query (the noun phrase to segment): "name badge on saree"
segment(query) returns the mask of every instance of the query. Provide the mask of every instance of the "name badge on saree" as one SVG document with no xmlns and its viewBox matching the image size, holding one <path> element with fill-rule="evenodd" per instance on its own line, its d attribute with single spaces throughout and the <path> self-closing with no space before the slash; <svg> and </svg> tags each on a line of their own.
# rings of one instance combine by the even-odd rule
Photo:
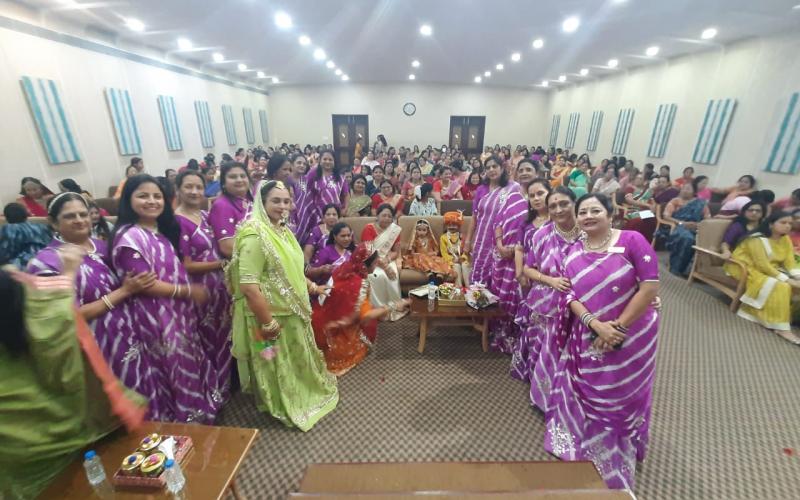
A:
<svg viewBox="0 0 800 500">
<path fill-rule="evenodd" d="M 609 253 L 621 254 L 625 252 L 625 248 L 623 247 L 614 246 L 610 246 L 607 251 Z"/>
</svg>

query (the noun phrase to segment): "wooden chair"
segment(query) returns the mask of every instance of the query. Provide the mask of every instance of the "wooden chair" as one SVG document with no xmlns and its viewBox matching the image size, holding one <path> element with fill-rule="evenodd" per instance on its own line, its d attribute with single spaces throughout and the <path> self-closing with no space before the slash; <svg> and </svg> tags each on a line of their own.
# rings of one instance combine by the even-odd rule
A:
<svg viewBox="0 0 800 500">
<path fill-rule="evenodd" d="M 653 237 L 651 241 L 651 245 L 655 248 L 656 240 L 658 232 L 662 225 L 670 227 L 669 232 L 670 234 L 675 227 L 676 227 L 676 223 L 669 221 L 665 220 L 662 215 L 664 207 L 664 204 L 658 204 L 655 206 L 656 228 L 653 234 Z"/>
<path fill-rule="evenodd" d="M 747 279 L 747 269 L 742 263 L 730 258 L 724 258 L 720 253 L 721 243 L 726 230 L 730 224 L 731 220 L 710 218 L 700 222 L 697 232 L 694 259 L 688 280 L 689 284 L 695 280 L 699 280 L 713 287 L 732 299 L 730 309 L 733 313 L 738 309 L 741 297 L 745 290 Z M 738 281 L 726 273 L 723 268 L 724 263 L 732 263 L 740 268 L 741 276 Z"/>
</svg>

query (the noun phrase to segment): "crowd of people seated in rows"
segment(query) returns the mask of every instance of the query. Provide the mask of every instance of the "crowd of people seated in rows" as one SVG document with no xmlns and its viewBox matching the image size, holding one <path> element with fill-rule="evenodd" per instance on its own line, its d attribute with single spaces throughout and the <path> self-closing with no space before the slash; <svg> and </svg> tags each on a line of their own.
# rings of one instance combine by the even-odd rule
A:
<svg viewBox="0 0 800 500">
<path fill-rule="evenodd" d="M 769 191 L 755 191 L 755 179 L 745 175 L 732 188 L 716 189 L 689 167 L 673 182 L 667 165 L 657 173 L 651 163 L 638 170 L 630 159 L 613 157 L 592 168 L 589 156 L 541 148 L 495 146 L 474 157 L 446 148 L 394 148 L 380 141 L 362 159 L 357 152 L 353 166 L 341 169 L 331 148 L 293 145 L 224 154 L 218 168 L 212 154 L 156 178 L 144 172 L 144 161 L 134 157 L 115 193 L 118 199 L 117 217 L 112 226 L 86 191 L 69 179 L 60 182 L 58 195 L 33 178 L 23 178 L 19 203 L 6 206 L 0 258 L 42 278 L 66 274 L 66 255 L 78 251 L 82 256 L 73 277 L 80 318 L 89 323 L 105 362 L 126 387 L 148 398 L 147 418 L 166 421 L 213 422 L 237 385 L 254 396 L 256 406 L 286 425 L 306 431 L 337 406 L 339 395 L 336 379 L 360 363 L 377 337 L 377 320 L 396 321 L 409 312 L 399 284 L 402 269 L 414 269 L 438 281 L 484 285 L 505 314 L 490 323 L 491 348 L 509 355 L 511 375 L 530 384 L 530 402 L 546 415 L 545 449 L 564 460 L 591 459 L 611 487 L 632 487 L 636 462 L 646 453 L 659 312 L 658 259 L 651 242 L 663 239 L 670 254 L 670 272 L 684 274 L 699 221 L 711 216 L 709 202 L 715 194 L 723 197 L 717 217 L 734 217 L 725 240 L 724 255 L 748 264 L 748 286 L 739 315 L 800 343 L 791 331 L 791 288 L 800 287 L 791 238 L 800 190 L 777 202 Z M 459 199 L 471 204 L 470 224 L 460 211 L 443 213 L 443 234 L 435 234 L 431 219 L 440 216 L 442 202 Z M 413 232 L 404 246 L 398 217 L 414 217 Z M 357 235 L 344 217 L 372 217 Z M 27 216 L 45 216 L 53 233 L 42 224 L 26 222 Z M 7 348 L 1 356 L 19 356 Z"/>
</svg>

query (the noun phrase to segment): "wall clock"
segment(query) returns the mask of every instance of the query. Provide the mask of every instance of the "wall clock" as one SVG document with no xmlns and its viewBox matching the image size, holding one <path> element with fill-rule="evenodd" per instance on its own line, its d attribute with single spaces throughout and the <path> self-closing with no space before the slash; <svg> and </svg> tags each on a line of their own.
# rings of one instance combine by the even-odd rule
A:
<svg viewBox="0 0 800 500">
<path fill-rule="evenodd" d="M 410 116 L 414 115 L 416 111 L 416 105 L 410 102 L 408 102 L 403 105 L 403 111 L 406 116 Z"/>
</svg>

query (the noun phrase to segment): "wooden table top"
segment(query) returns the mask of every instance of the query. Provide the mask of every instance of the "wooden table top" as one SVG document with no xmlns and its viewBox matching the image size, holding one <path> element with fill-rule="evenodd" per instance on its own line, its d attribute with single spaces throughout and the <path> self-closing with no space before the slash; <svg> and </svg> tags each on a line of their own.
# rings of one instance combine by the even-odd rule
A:
<svg viewBox="0 0 800 500">
<path fill-rule="evenodd" d="M 504 316 L 505 314 L 497 305 L 493 305 L 484 309 L 477 310 L 465 305 L 453 307 L 440 307 L 438 300 L 436 301 L 436 305 L 433 311 L 428 311 L 428 300 L 409 295 L 411 302 L 410 311 L 412 317 L 450 317 L 454 318 L 461 317 L 495 317 Z"/>
<path fill-rule="evenodd" d="M 223 497 L 228 486 L 235 477 L 244 458 L 251 447 L 258 433 L 256 429 L 153 422 L 146 422 L 139 431 L 129 434 L 119 431 L 98 442 L 95 448 L 103 463 L 109 482 L 124 458 L 135 450 L 143 437 L 151 433 L 191 436 L 193 443 L 193 448 L 181 466 L 186 477 L 186 498 L 219 499 Z M 43 492 L 40 498 L 77 499 L 92 498 L 93 492 L 86 478 L 81 459 L 74 462 Z M 143 488 L 138 489 L 115 487 L 114 500 L 137 499 L 171 499 L 165 489 L 160 490 Z"/>
</svg>

